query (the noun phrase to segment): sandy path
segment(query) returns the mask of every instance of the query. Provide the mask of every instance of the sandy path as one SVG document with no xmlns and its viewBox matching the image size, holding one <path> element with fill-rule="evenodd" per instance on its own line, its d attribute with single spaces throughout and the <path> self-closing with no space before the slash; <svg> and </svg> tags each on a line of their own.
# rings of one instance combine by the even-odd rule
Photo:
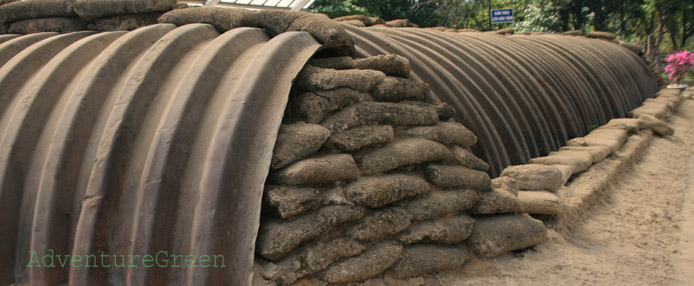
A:
<svg viewBox="0 0 694 286">
<path fill-rule="evenodd" d="M 622 174 L 621 178 L 611 185 L 608 198 L 602 203 L 592 207 L 584 222 L 577 226 L 573 233 L 567 234 L 550 231 L 550 241 L 525 252 L 506 255 L 494 261 L 472 261 L 462 273 L 438 274 L 438 280 L 444 285 L 694 285 L 694 178 L 691 174 L 694 167 L 694 101 L 685 101 L 670 119 L 670 125 L 677 131 L 673 137 L 655 137 L 636 164 Z"/>
</svg>

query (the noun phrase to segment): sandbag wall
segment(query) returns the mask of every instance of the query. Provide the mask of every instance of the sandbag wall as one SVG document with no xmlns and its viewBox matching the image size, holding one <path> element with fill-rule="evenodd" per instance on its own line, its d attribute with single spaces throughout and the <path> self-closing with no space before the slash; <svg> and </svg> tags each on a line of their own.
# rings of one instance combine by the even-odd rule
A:
<svg viewBox="0 0 694 286">
<path fill-rule="evenodd" d="M 353 37 L 359 57 L 392 53 L 406 56 L 412 63 L 412 78 L 428 83 L 433 91 L 429 102 L 446 102 L 455 108 L 458 113 L 454 120 L 462 123 L 476 133 L 480 143 L 473 147 L 473 152 L 490 164 L 491 174 L 498 175 L 504 167 L 524 163 L 531 158 L 543 156 L 565 144 L 571 138 L 580 136 L 614 118 L 625 117 L 626 113 L 657 92 L 658 86 L 648 66 L 636 53 L 614 42 L 580 36 L 558 35 L 500 35 L 493 33 L 469 32 L 442 32 L 430 29 L 394 28 L 360 28 L 344 25 Z"/>
<path fill-rule="evenodd" d="M 88 30 L 104 31 L 131 30 L 149 25 L 157 24 L 157 19 L 165 12 L 177 8 L 184 8 L 188 5 L 177 5 L 177 0 L 133 0 L 129 1 L 113 0 L 27 0 L 23 1 L 13 0 L 1 0 L 0 5 L 0 33 L 23 34 L 42 32 L 55 32 L 64 33 Z"/>
<path fill-rule="evenodd" d="M 460 123 L 448 121 L 456 112 L 445 103 L 435 105 L 423 102 L 430 92 L 426 84 L 408 78 L 411 63 L 401 56 L 388 55 L 353 60 L 349 57 L 312 59 L 293 84 L 293 91 L 273 154 L 271 169 L 264 195 L 265 203 L 256 248 L 264 277 L 281 285 L 290 285 L 300 279 L 311 285 L 348 283 L 372 279 L 403 279 L 462 267 L 472 254 L 484 257 L 494 257 L 509 251 L 532 246 L 544 241 L 546 233 L 543 223 L 522 214 L 518 199 L 518 186 L 511 177 L 490 181 L 487 164 L 466 149 L 476 143 L 476 136 Z"/>
</svg>

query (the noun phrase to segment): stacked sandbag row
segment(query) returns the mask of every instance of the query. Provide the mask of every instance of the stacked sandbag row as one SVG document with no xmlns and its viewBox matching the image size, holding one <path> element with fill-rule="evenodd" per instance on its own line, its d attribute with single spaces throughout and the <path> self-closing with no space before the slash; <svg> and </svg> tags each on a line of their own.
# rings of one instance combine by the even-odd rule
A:
<svg viewBox="0 0 694 286">
<path fill-rule="evenodd" d="M 502 172 L 500 178 L 509 177 L 515 179 L 520 189 L 518 197 L 524 211 L 535 215 L 560 215 L 563 210 L 563 205 L 557 193 L 562 186 L 566 185 L 572 176 L 588 170 L 594 164 L 602 161 L 612 154 L 618 151 L 631 135 L 639 133 L 643 129 L 650 128 L 656 134 L 663 136 L 674 134 L 674 130 L 666 125 L 662 120 L 672 114 L 681 101 L 680 90 L 676 89 L 664 89 L 659 91 L 656 98 L 647 99 L 642 106 L 637 108 L 630 112 L 631 118 L 621 118 L 613 119 L 583 137 L 574 138 L 568 141 L 567 145 L 547 156 L 530 159 L 528 164 L 507 167 Z"/>
<path fill-rule="evenodd" d="M 469 259 L 470 251 L 485 257 L 493 257 L 512 250 L 533 246 L 545 240 L 546 230 L 541 222 L 520 214 L 521 210 L 516 196 L 517 188 L 512 179 L 492 180 L 486 172 L 489 166 L 466 149 L 476 143 L 476 136 L 460 123 L 448 121 L 456 112 L 446 104 L 432 104 L 423 102 L 430 91 L 426 84 L 409 79 L 410 64 L 403 56 L 384 55 L 354 60 L 349 57 L 319 58 L 311 60 L 296 80 L 275 147 L 264 197 L 265 202 L 256 247 L 264 277 L 283 286 L 302 280 L 317 284 L 351 283 L 371 279 L 400 279 L 460 267 Z"/>
<path fill-rule="evenodd" d="M 655 98 L 647 98 L 641 106 L 629 112 L 629 116 L 643 121 L 655 133 L 662 136 L 670 135 L 674 135 L 674 130 L 663 121 L 672 115 L 684 98 L 682 94 L 682 90 L 675 88 L 666 88 L 661 90 L 657 93 Z"/>
<path fill-rule="evenodd" d="M 175 0 L 136 0 L 132 1 L 112 0 L 27 0 L 25 1 L 12 1 L 0 7 L 0 33 L 27 34 L 41 32 L 54 32 L 65 33 L 86 30 L 108 31 L 123 30 L 133 30 L 137 28 L 158 23 L 157 19 L 165 12 L 178 7 Z"/>
<path fill-rule="evenodd" d="M 385 21 L 377 17 L 371 17 L 363 15 L 350 15 L 346 16 L 338 17 L 331 19 L 341 23 L 350 25 L 358 27 L 420 27 L 416 24 L 411 22 L 407 19 L 398 19 L 389 21 Z"/>
</svg>

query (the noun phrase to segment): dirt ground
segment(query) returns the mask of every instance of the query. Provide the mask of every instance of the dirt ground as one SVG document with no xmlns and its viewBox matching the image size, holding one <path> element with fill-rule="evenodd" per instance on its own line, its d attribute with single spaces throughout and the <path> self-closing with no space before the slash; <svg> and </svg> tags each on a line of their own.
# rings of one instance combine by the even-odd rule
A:
<svg viewBox="0 0 694 286">
<path fill-rule="evenodd" d="M 604 201 L 592 207 L 582 223 L 576 225 L 573 233 L 562 233 L 550 231 L 548 242 L 521 253 L 509 254 L 492 261 L 471 261 L 461 273 L 438 273 L 437 280 L 443 285 L 694 285 L 694 178 L 691 174 L 694 167 L 694 101 L 686 100 L 670 119 L 669 125 L 676 130 L 675 135 L 670 137 L 655 137 L 635 165 L 626 170 L 616 182 L 612 184 Z"/>
</svg>

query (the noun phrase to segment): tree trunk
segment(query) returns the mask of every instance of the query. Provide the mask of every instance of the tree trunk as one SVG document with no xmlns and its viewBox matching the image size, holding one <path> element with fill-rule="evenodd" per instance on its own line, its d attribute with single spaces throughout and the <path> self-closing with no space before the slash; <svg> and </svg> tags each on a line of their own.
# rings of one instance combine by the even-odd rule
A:
<svg viewBox="0 0 694 286">
<path fill-rule="evenodd" d="M 658 15 L 658 22 L 657 31 L 654 48 L 654 53 L 657 53 L 659 50 L 663 39 L 664 33 L 664 25 L 663 21 L 664 21 L 662 14 L 659 11 L 655 13 L 659 14 Z"/>
<path fill-rule="evenodd" d="M 685 12 L 682 16 L 682 32 L 680 44 L 679 49 L 680 50 L 684 49 L 685 44 L 688 37 L 691 32 L 687 30 L 688 26 L 688 19 L 686 13 L 688 12 Z"/>
<path fill-rule="evenodd" d="M 628 35 L 627 36 L 626 26 L 626 22 L 624 8 L 624 0 L 620 0 L 619 6 L 620 4 L 620 10 L 621 30 L 621 38 L 622 40 L 626 38 Z"/>
<path fill-rule="evenodd" d="M 492 25 L 492 18 L 491 14 L 492 6 L 492 1 L 489 1 L 488 10 L 488 14 L 487 14 L 489 17 L 489 30 L 493 30 Z"/>
<path fill-rule="evenodd" d="M 650 63 L 654 63 L 655 61 L 655 55 L 656 51 L 655 44 L 655 39 L 652 34 L 649 34 L 647 38 L 647 50 L 646 54 L 648 59 L 650 62 Z"/>
</svg>

